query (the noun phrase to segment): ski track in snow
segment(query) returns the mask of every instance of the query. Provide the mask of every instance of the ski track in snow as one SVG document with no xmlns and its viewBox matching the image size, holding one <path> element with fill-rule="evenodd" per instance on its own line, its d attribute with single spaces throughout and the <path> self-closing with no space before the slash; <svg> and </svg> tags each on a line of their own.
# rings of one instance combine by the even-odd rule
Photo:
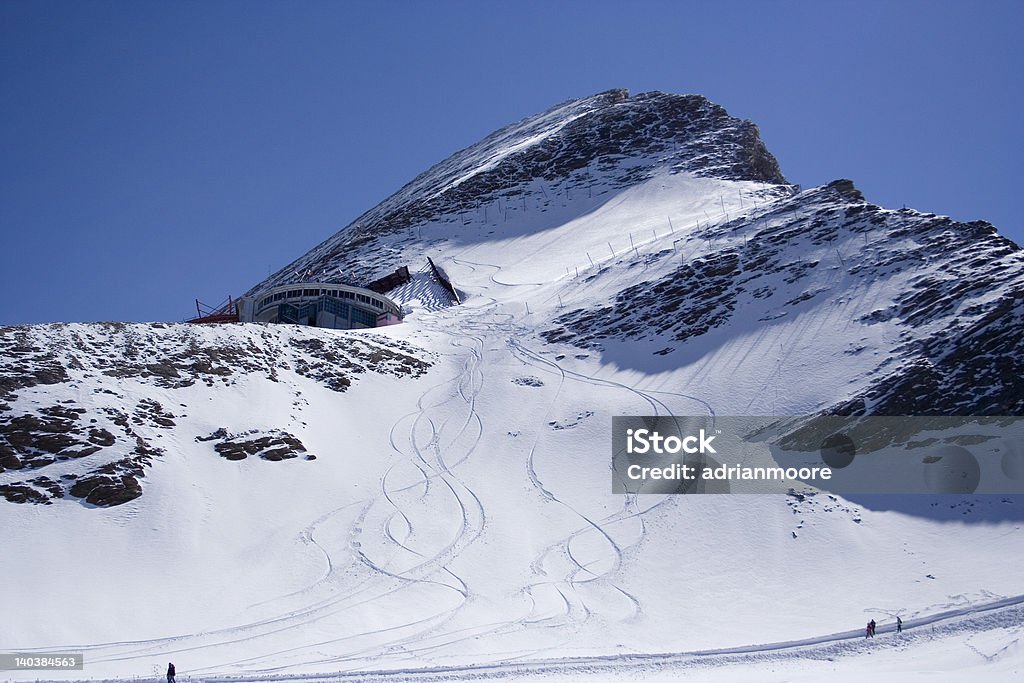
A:
<svg viewBox="0 0 1024 683">
<path fill-rule="evenodd" d="M 642 613 L 640 602 L 626 590 L 614 584 L 610 579 L 622 565 L 624 551 L 607 530 L 607 526 L 635 519 L 639 521 L 640 529 L 632 545 L 639 543 L 643 535 L 642 516 L 668 500 L 663 498 L 644 510 L 634 511 L 637 505 L 636 496 L 627 497 L 622 510 L 596 521 L 561 499 L 543 485 L 536 471 L 535 460 L 540 439 L 539 434 L 531 447 L 527 459 L 527 473 L 534 486 L 547 501 L 564 507 L 586 524 L 547 548 L 530 564 L 536 576 L 546 575 L 543 564 L 549 555 L 557 554 L 569 560 L 572 566 L 569 573 L 557 580 L 537 580 L 522 588 L 521 592 L 530 598 L 533 605 L 531 614 L 499 626 L 495 630 L 525 625 L 559 625 L 566 620 L 578 627 L 591 618 L 595 611 L 577 592 L 576 585 L 606 580 L 613 591 L 628 601 L 632 609 L 634 619 Z M 668 392 L 644 392 L 627 385 L 569 371 L 556 362 L 547 360 L 518 341 L 521 331 L 515 328 L 511 314 L 501 323 L 479 319 L 479 313 L 493 313 L 498 306 L 495 300 L 487 299 L 485 303 L 477 306 L 473 317 L 460 320 L 464 329 L 474 329 L 505 338 L 507 351 L 524 363 L 539 369 L 557 373 L 559 382 L 548 410 L 549 417 L 557 405 L 563 382 L 568 380 L 589 383 L 596 386 L 629 392 L 646 401 L 654 415 L 673 413 L 662 400 L 651 395 L 657 393 L 699 403 L 713 417 L 714 411 L 706 401 L 688 395 Z M 612 556 L 609 562 L 602 562 L 600 558 L 585 563 L 577 558 L 572 544 L 583 535 L 597 533 Z M 546 615 L 538 614 L 537 592 L 543 589 L 553 589 L 563 607 L 562 613 Z M 496 279 L 502 269 L 499 265 L 452 259 L 473 269 L 477 267 L 493 269 L 490 280 L 501 287 L 533 286 L 540 283 L 512 284 Z M 478 351 L 484 341 L 477 335 L 464 335 L 452 342 L 458 347 L 460 339 L 470 339 L 474 368 L 482 359 Z M 609 568 L 596 574 L 590 567 L 600 562 Z M 548 648 L 531 652 L 534 657 L 560 645 L 555 643 Z M 472 377 L 468 363 L 462 377 Z M 464 400 L 470 401 L 464 393 L 460 381 L 459 390 Z"/>
<path fill-rule="evenodd" d="M 575 569 L 561 580 L 574 592 L 577 584 L 595 582 L 612 577 L 622 565 L 625 548 L 621 547 L 608 531 L 608 527 L 629 520 L 638 520 L 641 529 L 630 547 L 640 543 L 644 534 L 643 515 L 669 502 L 670 498 L 662 497 L 646 508 L 640 510 L 637 494 L 625 496 L 622 510 L 596 521 L 559 498 L 545 487 L 536 472 L 535 458 L 539 437 L 530 449 L 527 466 L 530 479 L 545 498 L 566 507 L 587 524 L 547 548 L 531 564 L 536 574 L 544 574 L 543 565 L 549 553 L 561 553 L 575 565 Z M 629 392 L 644 400 L 651 407 L 652 415 L 673 414 L 672 410 L 661 400 L 651 394 L 658 393 L 689 401 L 697 401 L 713 418 L 714 412 L 710 405 L 699 399 L 685 394 L 670 392 L 646 392 L 627 385 L 567 370 L 557 362 L 544 358 L 511 337 L 508 341 L 509 349 L 524 362 L 540 370 L 551 369 L 558 373 L 559 381 L 556 397 L 552 402 L 552 410 L 557 401 L 557 395 L 565 381 L 570 380 Z M 609 569 L 599 574 L 592 572 L 589 567 L 593 562 L 583 565 L 573 554 L 572 543 L 582 536 L 595 532 L 600 535 L 614 554 Z M 626 590 L 612 583 L 611 587 L 629 601 L 633 608 L 633 615 L 629 620 L 639 617 L 643 611 L 640 602 Z M 531 584 L 527 589 L 531 595 L 536 586 L 556 585 L 550 581 Z M 589 619 L 593 612 L 583 603 L 584 620 Z M 582 572 L 590 576 L 578 578 Z"/>
</svg>

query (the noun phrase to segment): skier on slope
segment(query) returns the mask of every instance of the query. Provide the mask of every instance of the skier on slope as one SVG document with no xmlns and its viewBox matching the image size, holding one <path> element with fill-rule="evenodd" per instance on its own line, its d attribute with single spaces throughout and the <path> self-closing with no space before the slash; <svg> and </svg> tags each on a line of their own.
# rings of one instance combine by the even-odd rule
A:
<svg viewBox="0 0 1024 683">
<path fill-rule="evenodd" d="M 871 635 L 872 639 L 875 635 L 876 631 L 876 623 L 874 619 L 872 619 L 869 623 L 870 631 L 871 631 Z"/>
<path fill-rule="evenodd" d="M 176 683 L 175 678 L 176 673 L 174 664 L 169 662 L 166 676 L 167 678 L 167 683 Z"/>
<path fill-rule="evenodd" d="M 902 621 L 901 619 L 898 615 L 897 618 L 896 622 L 897 628 L 897 633 L 901 633 L 902 631 Z"/>
<path fill-rule="evenodd" d="M 866 626 L 865 633 L 865 638 L 868 638 L 873 636 L 872 631 L 871 624 L 869 621 Z"/>
</svg>

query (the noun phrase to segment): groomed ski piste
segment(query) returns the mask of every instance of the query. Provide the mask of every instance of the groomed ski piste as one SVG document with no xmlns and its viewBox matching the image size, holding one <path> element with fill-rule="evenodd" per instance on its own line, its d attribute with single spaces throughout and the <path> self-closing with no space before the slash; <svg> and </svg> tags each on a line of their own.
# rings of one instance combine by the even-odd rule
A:
<svg viewBox="0 0 1024 683">
<path fill-rule="evenodd" d="M 1015 496 L 928 496 L 847 500 L 835 496 L 613 495 L 610 491 L 610 418 L 614 415 L 806 415 L 863 393 L 882 367 L 899 366 L 906 330 L 893 321 L 863 322 L 942 263 L 889 261 L 884 277 L 853 265 L 921 247 L 907 230 L 860 233 L 838 226 L 830 240 L 815 240 L 810 220 L 842 199 L 840 189 L 797 190 L 772 184 L 701 177 L 685 172 L 661 173 L 624 189 L 594 181 L 572 194 L 538 185 L 498 210 L 432 219 L 381 242 L 402 260 L 431 256 L 449 272 L 463 303 L 454 307 L 424 269 L 392 296 L 410 310 L 404 324 L 375 330 L 337 331 L 282 326 L 54 325 L 19 329 L 22 345 L 49 353 L 67 368 L 67 381 L 21 388 L 9 407 L 13 413 L 72 403 L 118 436 L 116 414 L 127 414 L 132 432 L 158 451 L 142 479 L 141 498 L 102 508 L 69 496 L 46 505 L 2 504 L 4 593 L 0 648 L 21 652 L 82 652 L 84 672 L 0 672 L 0 680 L 158 680 L 172 660 L 180 681 L 251 681 L 644 680 L 1015 680 L 1024 666 L 1023 508 Z M 681 342 L 647 310 L 646 334 L 593 337 L 563 316 L 609 307 L 624 289 L 669 278 L 681 267 L 756 243 L 777 234 L 773 264 L 790 270 L 765 270 L 763 279 L 729 303 L 739 314 Z M 175 385 L 158 376 L 108 374 L 97 357 L 140 347 L 156 358 L 186 343 L 195 348 L 240 348 L 258 362 L 220 378 Z M 206 439 L 222 428 L 229 434 L 288 431 L 317 459 L 222 459 Z M 330 345 L 354 349 L 344 387 L 312 370 Z M 950 313 L 963 322 L 1001 294 L 997 284 Z M 132 406 L 157 400 L 174 425 L 132 416 Z M 121 454 L 100 452 L 72 462 L 82 472 Z M 0 471 L 0 485 L 25 480 L 24 472 Z M 946 322 L 938 317 L 915 327 L 922 337 Z M 877 637 L 865 639 L 864 623 L 878 621 Z M 905 223 L 928 215 L 890 211 Z M 1018 252 L 1001 257 L 1019 269 Z"/>
</svg>

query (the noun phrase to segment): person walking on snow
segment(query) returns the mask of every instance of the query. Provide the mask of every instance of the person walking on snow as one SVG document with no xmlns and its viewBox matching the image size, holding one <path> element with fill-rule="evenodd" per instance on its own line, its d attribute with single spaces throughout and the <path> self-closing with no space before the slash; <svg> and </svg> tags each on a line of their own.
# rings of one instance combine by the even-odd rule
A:
<svg viewBox="0 0 1024 683">
<path fill-rule="evenodd" d="M 167 678 L 167 683 L 176 683 L 175 678 L 175 667 L 173 663 L 169 663 L 166 676 Z"/>
<path fill-rule="evenodd" d="M 865 633 L 865 638 L 872 637 L 872 631 L 870 622 L 868 622 L 866 626 Z"/>
<path fill-rule="evenodd" d="M 875 635 L 876 631 L 876 623 L 874 619 L 873 619 L 869 622 L 869 626 L 872 639 Z"/>
<path fill-rule="evenodd" d="M 896 622 L 897 628 L 897 633 L 901 633 L 902 631 L 902 621 L 901 619 L 898 615 L 897 618 Z"/>
</svg>

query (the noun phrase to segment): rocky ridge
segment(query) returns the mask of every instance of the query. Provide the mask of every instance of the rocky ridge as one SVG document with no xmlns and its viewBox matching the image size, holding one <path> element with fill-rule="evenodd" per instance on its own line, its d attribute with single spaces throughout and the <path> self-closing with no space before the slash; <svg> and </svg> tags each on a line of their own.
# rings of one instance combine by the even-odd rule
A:
<svg viewBox="0 0 1024 683">
<path fill-rule="evenodd" d="M 416 378 L 432 366 L 431 354 L 410 345 L 371 334 L 356 335 L 294 327 L 238 326 L 207 326 L 105 323 L 0 328 L 0 496 L 11 502 L 46 504 L 68 496 L 102 508 L 122 504 L 143 495 L 142 480 L 154 459 L 166 454 L 155 435 L 181 427 L 178 421 L 190 409 L 183 403 L 167 406 L 152 396 L 172 397 L 196 385 L 213 390 L 229 388 L 252 376 L 279 383 L 284 373 L 294 373 L 341 394 L 367 373 Z M 210 449 L 231 460 L 251 454 L 272 461 L 308 456 L 299 438 L 283 429 L 268 434 L 226 434 Z"/>
<path fill-rule="evenodd" d="M 849 180 L 841 180 L 770 203 L 763 211 L 707 228 L 698 237 L 707 247 L 654 277 L 617 291 L 605 306 L 562 312 L 541 335 L 546 341 L 599 350 L 612 341 L 654 340 L 665 344 L 653 352 L 665 356 L 718 330 L 724 334 L 753 320 L 768 328 L 774 321 L 865 295 L 880 283 L 889 281 L 892 300 L 881 299 L 854 322 L 862 326 L 886 325 L 895 341 L 892 354 L 871 365 L 869 389 L 821 409 L 829 414 L 930 415 L 1024 415 L 1024 251 L 983 220 L 966 223 L 909 209 L 888 210 L 868 202 Z M 649 262 L 679 257 L 671 248 L 647 256 Z M 860 354 L 865 347 L 852 338 L 845 354 Z M 589 275 L 596 282 L 603 273 Z"/>
<path fill-rule="evenodd" d="M 489 210 L 492 215 L 531 205 L 543 210 L 558 194 L 569 195 L 599 186 L 605 191 L 631 186 L 660 172 L 689 172 L 708 177 L 786 184 L 777 162 L 763 144 L 755 123 L 730 116 L 724 108 L 699 95 L 681 95 L 652 92 L 630 96 L 626 90 L 618 89 L 567 102 L 503 128 L 430 168 L 340 231 L 247 292 L 251 294 L 272 286 L 301 280 L 310 272 L 316 280 L 362 282 L 388 270 L 394 258 L 420 259 L 424 251 L 415 229 L 427 223 L 466 224 L 474 213 Z"/>
</svg>

